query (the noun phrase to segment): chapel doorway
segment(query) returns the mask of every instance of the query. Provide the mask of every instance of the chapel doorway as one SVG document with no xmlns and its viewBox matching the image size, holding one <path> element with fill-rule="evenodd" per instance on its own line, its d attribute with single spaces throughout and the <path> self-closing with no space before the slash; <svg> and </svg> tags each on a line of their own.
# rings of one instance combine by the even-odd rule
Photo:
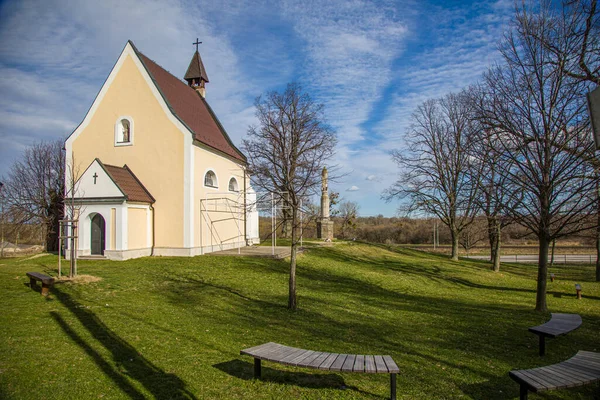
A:
<svg viewBox="0 0 600 400">
<path fill-rule="evenodd" d="M 104 255 L 105 245 L 105 221 L 101 214 L 95 214 L 91 221 L 91 255 Z"/>
</svg>

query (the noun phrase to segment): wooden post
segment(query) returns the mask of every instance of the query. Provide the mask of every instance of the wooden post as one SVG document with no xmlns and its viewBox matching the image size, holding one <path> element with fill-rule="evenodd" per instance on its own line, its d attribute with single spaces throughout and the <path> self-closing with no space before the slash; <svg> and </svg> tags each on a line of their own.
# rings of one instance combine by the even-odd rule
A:
<svg viewBox="0 0 600 400">
<path fill-rule="evenodd" d="M 254 378 L 256 379 L 260 379 L 261 377 L 261 359 L 257 358 L 254 358 Z"/>
<path fill-rule="evenodd" d="M 390 399 L 392 400 L 396 400 L 396 373 L 391 373 L 390 376 Z"/>
</svg>

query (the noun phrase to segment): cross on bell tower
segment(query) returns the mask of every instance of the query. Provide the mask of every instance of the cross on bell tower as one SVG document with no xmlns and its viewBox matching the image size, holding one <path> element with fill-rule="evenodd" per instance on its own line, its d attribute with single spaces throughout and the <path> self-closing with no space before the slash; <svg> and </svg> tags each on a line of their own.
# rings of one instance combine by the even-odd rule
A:
<svg viewBox="0 0 600 400">
<path fill-rule="evenodd" d="M 208 77 L 199 53 L 198 46 L 201 43 L 197 37 L 197 40 L 192 44 L 196 46 L 196 50 L 189 65 L 184 78 L 188 83 L 189 86 L 197 90 L 199 94 L 203 97 L 205 97 L 205 83 L 209 83 Z"/>
</svg>

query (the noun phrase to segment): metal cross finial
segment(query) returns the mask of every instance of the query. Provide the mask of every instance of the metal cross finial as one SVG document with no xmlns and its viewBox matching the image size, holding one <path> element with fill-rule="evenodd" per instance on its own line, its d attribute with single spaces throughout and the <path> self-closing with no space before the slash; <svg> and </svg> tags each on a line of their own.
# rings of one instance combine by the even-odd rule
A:
<svg viewBox="0 0 600 400">
<path fill-rule="evenodd" d="M 198 51 L 198 45 L 203 43 L 199 41 L 199 38 L 198 38 L 195 40 L 197 41 L 192 44 L 196 45 L 196 51 Z"/>
</svg>

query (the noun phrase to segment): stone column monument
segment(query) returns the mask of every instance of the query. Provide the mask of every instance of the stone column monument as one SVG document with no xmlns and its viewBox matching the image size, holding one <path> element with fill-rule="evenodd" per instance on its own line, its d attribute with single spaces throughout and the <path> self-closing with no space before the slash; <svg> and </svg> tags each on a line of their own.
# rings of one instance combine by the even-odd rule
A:
<svg viewBox="0 0 600 400">
<path fill-rule="evenodd" d="M 328 192 L 328 173 L 326 168 L 323 168 L 322 175 L 322 183 L 321 206 L 321 212 L 320 217 L 317 221 L 317 238 L 322 239 L 326 241 L 331 241 L 333 238 L 333 222 L 330 218 L 329 212 L 330 204 Z"/>
</svg>

